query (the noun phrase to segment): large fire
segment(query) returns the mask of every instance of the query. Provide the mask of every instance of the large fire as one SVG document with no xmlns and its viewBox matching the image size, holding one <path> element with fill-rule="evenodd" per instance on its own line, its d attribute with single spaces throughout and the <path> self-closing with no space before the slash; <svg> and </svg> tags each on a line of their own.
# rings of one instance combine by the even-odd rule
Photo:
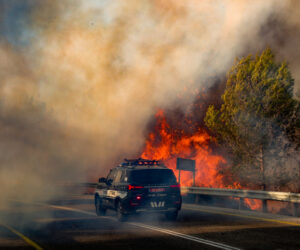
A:
<svg viewBox="0 0 300 250">
<path fill-rule="evenodd" d="M 226 160 L 222 156 L 214 154 L 213 153 L 209 145 L 210 137 L 204 129 L 198 128 L 192 135 L 186 134 L 184 130 L 174 132 L 174 131 L 168 123 L 162 110 L 159 110 L 156 115 L 156 123 L 155 130 L 149 134 L 144 151 L 141 156 L 142 158 L 163 160 L 168 167 L 174 170 L 176 169 L 176 158 L 179 157 L 193 159 L 196 163 L 195 185 L 203 187 L 230 188 L 240 188 L 240 184 L 237 182 L 225 185 L 224 181 L 224 175 L 220 174 L 219 167 L 226 164 Z M 185 186 L 191 186 L 193 182 L 192 173 L 184 171 L 181 171 L 181 184 Z"/>
<path fill-rule="evenodd" d="M 214 154 L 210 146 L 210 135 L 202 128 L 199 126 L 193 134 L 186 133 L 183 129 L 179 131 L 169 125 L 163 111 L 159 110 L 156 114 L 156 124 L 154 129 L 155 130 L 149 133 L 144 150 L 141 157 L 147 159 L 152 159 L 161 160 L 170 168 L 174 170 L 178 175 L 178 170 L 176 170 L 176 161 L 177 157 L 186 158 L 195 160 L 196 173 L 195 174 L 195 185 L 201 187 L 227 188 L 238 189 L 242 188 L 239 182 L 235 181 L 228 182 L 223 174 L 221 174 L 220 167 L 226 166 L 226 160 L 220 155 Z M 181 185 L 186 186 L 191 186 L 193 183 L 192 172 L 181 171 L 180 178 Z M 261 208 L 261 202 L 245 198 L 244 203 L 252 209 L 257 209 Z"/>
</svg>

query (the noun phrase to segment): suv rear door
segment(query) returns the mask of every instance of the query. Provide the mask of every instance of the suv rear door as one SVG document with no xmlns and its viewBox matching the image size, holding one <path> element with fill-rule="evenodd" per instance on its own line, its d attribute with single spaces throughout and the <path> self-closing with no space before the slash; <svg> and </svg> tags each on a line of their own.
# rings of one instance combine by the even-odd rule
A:
<svg viewBox="0 0 300 250">
<path fill-rule="evenodd" d="M 167 207 L 172 207 L 176 202 L 181 202 L 180 189 L 173 172 L 171 169 L 155 169 L 141 169 L 132 171 L 130 177 L 130 182 L 132 185 L 141 186 L 143 187 L 144 199 L 144 206 L 154 209 L 163 209 Z"/>
</svg>

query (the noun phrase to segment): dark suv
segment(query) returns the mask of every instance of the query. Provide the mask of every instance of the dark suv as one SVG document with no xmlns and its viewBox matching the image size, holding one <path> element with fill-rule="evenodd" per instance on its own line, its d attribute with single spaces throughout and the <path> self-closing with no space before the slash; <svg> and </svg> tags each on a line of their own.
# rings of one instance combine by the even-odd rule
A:
<svg viewBox="0 0 300 250">
<path fill-rule="evenodd" d="M 182 199 L 180 192 L 180 187 L 172 170 L 166 167 L 158 161 L 152 160 L 137 159 L 129 160 L 125 159 L 125 162 L 110 170 L 107 178 L 100 178 L 95 193 L 95 202 L 96 212 L 98 216 L 105 215 L 106 209 L 113 209 L 117 211 L 117 216 L 120 221 L 123 221 L 128 215 L 141 212 L 149 212 L 164 213 L 168 220 L 176 220 L 178 212 L 181 208 Z"/>
</svg>

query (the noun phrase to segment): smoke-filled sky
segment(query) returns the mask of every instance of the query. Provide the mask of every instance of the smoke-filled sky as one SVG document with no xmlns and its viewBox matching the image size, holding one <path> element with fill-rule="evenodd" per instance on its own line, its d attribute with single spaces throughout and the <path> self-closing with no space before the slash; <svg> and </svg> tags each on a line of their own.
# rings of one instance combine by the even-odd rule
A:
<svg viewBox="0 0 300 250">
<path fill-rule="evenodd" d="M 233 0 L 229 1 L 213 0 L 127 0 L 63 0 L 0 0 L 0 183 L 7 196 L 12 195 L 6 190 L 23 191 L 21 195 L 34 196 L 42 192 L 40 186 L 62 180 L 83 181 L 87 177 L 97 179 L 98 175 L 105 175 L 108 169 L 125 157 L 139 156 L 145 140 L 146 126 L 158 108 L 168 108 L 179 104 L 183 109 L 193 101 L 195 90 L 211 86 L 210 79 L 224 75 L 233 63 L 235 57 L 259 52 L 267 46 L 271 47 L 280 60 L 285 60 L 289 63 L 299 92 L 300 36 L 300 1 L 278 0 Z"/>
</svg>

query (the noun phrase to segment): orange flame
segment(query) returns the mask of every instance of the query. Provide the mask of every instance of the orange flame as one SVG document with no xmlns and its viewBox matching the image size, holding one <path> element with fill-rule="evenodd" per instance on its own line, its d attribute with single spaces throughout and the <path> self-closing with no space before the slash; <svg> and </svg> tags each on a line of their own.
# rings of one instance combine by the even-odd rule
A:
<svg viewBox="0 0 300 250">
<path fill-rule="evenodd" d="M 174 170 L 178 175 L 178 170 L 176 170 L 176 158 L 178 157 L 191 159 L 195 160 L 196 173 L 195 174 L 195 185 L 201 187 L 227 188 L 238 189 L 242 188 L 239 182 L 233 182 L 229 183 L 225 181 L 225 177 L 220 173 L 219 168 L 221 166 L 226 166 L 226 160 L 221 156 L 213 153 L 209 143 L 211 138 L 205 130 L 199 127 L 196 130 L 192 135 L 188 134 L 183 130 L 179 130 L 171 127 L 168 123 L 162 110 L 159 110 L 156 114 L 156 124 L 154 132 L 149 133 L 144 150 L 141 156 L 143 158 L 161 160 L 166 164 L 166 166 Z M 182 171 L 180 181 L 183 186 L 192 186 L 193 182 L 192 172 Z M 255 210 L 261 209 L 262 205 L 260 200 L 244 199 L 244 204 L 248 207 Z"/>
<path fill-rule="evenodd" d="M 191 159 L 195 160 L 196 173 L 195 176 L 195 185 L 201 187 L 243 189 L 240 183 L 236 181 L 235 182 L 227 178 L 219 171 L 222 166 L 226 166 L 227 162 L 222 156 L 214 154 L 210 146 L 210 141 L 211 137 L 200 125 L 196 129 L 190 126 L 198 126 L 189 120 L 185 120 L 190 127 L 186 130 L 196 131 L 191 134 L 187 133 L 184 129 L 180 130 L 169 125 L 162 109 L 156 113 L 156 125 L 154 131 L 149 133 L 143 153 L 141 155 L 142 158 L 151 159 L 162 160 L 166 166 L 174 170 L 178 175 L 178 170 L 176 170 L 176 158 L 178 157 Z M 276 213 L 282 210 L 292 210 L 284 203 L 274 201 L 272 202 L 268 202 L 268 208 L 269 212 Z M 260 200 L 244 198 L 244 205 L 254 210 L 262 210 L 262 201 Z M 193 177 L 191 172 L 181 171 L 181 176 L 180 181 L 182 186 L 192 186 L 193 182 Z"/>
<path fill-rule="evenodd" d="M 226 160 L 221 156 L 213 154 L 209 145 L 210 137 L 204 129 L 198 128 L 196 132 L 191 135 L 186 134 L 183 130 L 179 131 L 171 128 L 166 119 L 162 110 L 159 110 L 156 115 L 156 124 L 155 131 L 150 133 L 146 142 L 145 148 L 141 156 L 141 158 L 162 160 L 171 169 L 176 170 L 176 158 L 178 157 L 187 158 L 195 160 L 196 165 L 195 186 L 225 188 L 240 188 L 240 184 L 236 181 L 230 185 L 224 185 L 224 176 L 218 172 L 218 166 L 226 164 Z M 187 186 L 191 186 L 193 183 L 192 173 L 183 171 L 181 173 L 181 184 Z"/>
</svg>

